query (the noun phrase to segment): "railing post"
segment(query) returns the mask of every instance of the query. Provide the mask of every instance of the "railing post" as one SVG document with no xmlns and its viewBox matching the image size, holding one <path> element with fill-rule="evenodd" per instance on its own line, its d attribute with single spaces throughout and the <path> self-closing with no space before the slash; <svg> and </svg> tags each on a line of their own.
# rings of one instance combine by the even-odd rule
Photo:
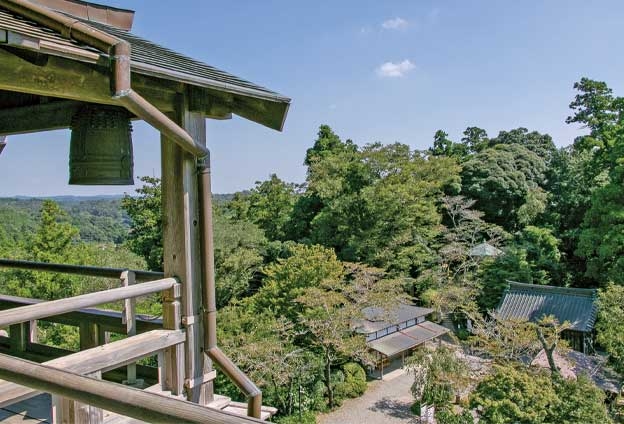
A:
<svg viewBox="0 0 624 424">
<path fill-rule="evenodd" d="M 103 409 L 86 404 L 52 394 L 52 411 L 51 415 L 53 424 L 103 424 Z M 87 375 L 94 378 L 101 379 L 101 371 Z"/>
<path fill-rule="evenodd" d="M 137 334 L 136 327 L 136 298 L 129 298 L 124 301 L 124 307 L 122 315 L 122 321 L 126 326 L 126 333 L 129 338 Z M 136 375 L 136 363 L 127 364 L 127 380 L 124 381 L 124 384 L 131 385 L 142 385 L 142 381 L 137 380 Z M 134 272 L 130 271 L 124 271 L 121 275 L 121 282 L 123 287 L 127 287 L 136 284 L 136 276 Z"/>
<path fill-rule="evenodd" d="M 184 395 L 185 354 L 183 343 L 164 350 L 163 354 L 159 356 L 159 366 L 162 370 L 159 374 L 165 377 L 160 380 L 162 391 L 170 391 L 173 396 Z M 177 283 L 170 289 L 163 292 L 163 329 L 178 330 L 182 328 L 181 315 L 181 284 Z"/>
</svg>

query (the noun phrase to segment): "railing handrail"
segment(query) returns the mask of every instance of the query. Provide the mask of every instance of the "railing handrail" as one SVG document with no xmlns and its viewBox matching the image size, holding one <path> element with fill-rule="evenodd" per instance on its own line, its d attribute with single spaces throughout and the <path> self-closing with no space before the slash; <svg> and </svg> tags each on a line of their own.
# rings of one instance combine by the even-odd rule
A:
<svg viewBox="0 0 624 424">
<path fill-rule="evenodd" d="M 261 420 L 237 415 L 203 406 L 187 401 L 165 396 L 79 375 L 51 367 L 0 354 L 0 378 L 42 391 L 52 393 L 136 419 L 153 422 L 174 422 L 181 423 L 228 424 L 261 423 Z"/>
<path fill-rule="evenodd" d="M 21 307 L 14 308 L 0 312 L 0 327 L 21 323 L 61 314 L 107 303 L 128 299 L 164 291 L 172 288 L 179 282 L 174 278 L 166 278 L 149 282 L 102 291 L 85 294 L 73 297 L 39 303 Z"/>
<path fill-rule="evenodd" d="M 120 278 L 123 271 L 131 271 L 135 273 L 137 282 L 145 282 L 165 277 L 163 272 L 139 270 L 130 270 L 126 268 L 114 268 L 74 265 L 50 263 L 46 263 L 30 261 L 6 259 L 0 259 L 0 267 L 30 270 L 44 272 L 54 272 L 68 274 L 97 277 L 110 278 Z"/>
</svg>

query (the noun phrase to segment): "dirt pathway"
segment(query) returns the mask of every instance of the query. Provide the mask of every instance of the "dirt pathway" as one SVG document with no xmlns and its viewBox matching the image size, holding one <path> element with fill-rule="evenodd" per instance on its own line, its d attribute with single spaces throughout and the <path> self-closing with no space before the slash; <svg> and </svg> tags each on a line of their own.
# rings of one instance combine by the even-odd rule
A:
<svg viewBox="0 0 624 424">
<path fill-rule="evenodd" d="M 413 376 L 407 374 L 400 368 L 384 376 L 384 380 L 371 382 L 368 389 L 364 395 L 358 398 L 345 400 L 341 407 L 330 413 L 320 415 L 317 419 L 317 423 L 322 424 L 377 424 L 418 423 L 418 419 L 410 412 L 410 407 L 413 402 L 413 398 L 410 392 L 410 388 L 413 381 Z"/>
</svg>

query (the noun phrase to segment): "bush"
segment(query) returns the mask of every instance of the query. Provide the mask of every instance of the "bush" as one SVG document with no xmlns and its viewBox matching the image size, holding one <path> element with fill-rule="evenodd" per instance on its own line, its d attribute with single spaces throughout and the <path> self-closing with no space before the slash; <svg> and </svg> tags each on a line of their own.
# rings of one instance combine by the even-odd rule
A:
<svg viewBox="0 0 624 424">
<path fill-rule="evenodd" d="M 359 364 L 351 362 L 344 365 L 343 370 L 344 380 L 336 384 L 336 396 L 342 398 L 353 398 L 361 396 L 367 390 L 366 374 L 364 369 Z"/>
<path fill-rule="evenodd" d="M 438 424 L 474 424 L 474 420 L 472 416 L 469 411 L 465 411 L 461 414 L 456 414 L 446 408 L 436 413 L 435 417 Z"/>
<path fill-rule="evenodd" d="M 413 414 L 420 417 L 421 413 L 421 405 L 420 401 L 417 401 L 411 405 L 410 409 Z"/>
<path fill-rule="evenodd" d="M 471 335 L 471 333 L 467 330 L 462 328 L 458 330 L 456 334 L 457 338 L 462 341 L 468 340 Z"/>
<path fill-rule="evenodd" d="M 316 424 L 316 418 L 314 413 L 310 411 L 304 411 L 300 417 L 298 413 L 289 416 L 279 417 L 275 418 L 275 422 L 279 424 Z"/>
</svg>

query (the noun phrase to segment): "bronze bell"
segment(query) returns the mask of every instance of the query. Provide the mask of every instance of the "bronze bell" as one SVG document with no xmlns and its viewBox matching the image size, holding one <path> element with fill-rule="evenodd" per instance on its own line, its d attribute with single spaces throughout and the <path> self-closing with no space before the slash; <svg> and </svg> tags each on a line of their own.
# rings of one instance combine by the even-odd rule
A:
<svg viewBox="0 0 624 424">
<path fill-rule="evenodd" d="M 132 127 L 130 120 L 130 115 L 125 109 L 116 107 L 99 105 L 97 106 L 85 106 L 73 117 L 71 129 L 70 156 L 69 162 L 70 172 L 69 185 L 133 185 L 133 152 L 131 135 Z"/>
</svg>

